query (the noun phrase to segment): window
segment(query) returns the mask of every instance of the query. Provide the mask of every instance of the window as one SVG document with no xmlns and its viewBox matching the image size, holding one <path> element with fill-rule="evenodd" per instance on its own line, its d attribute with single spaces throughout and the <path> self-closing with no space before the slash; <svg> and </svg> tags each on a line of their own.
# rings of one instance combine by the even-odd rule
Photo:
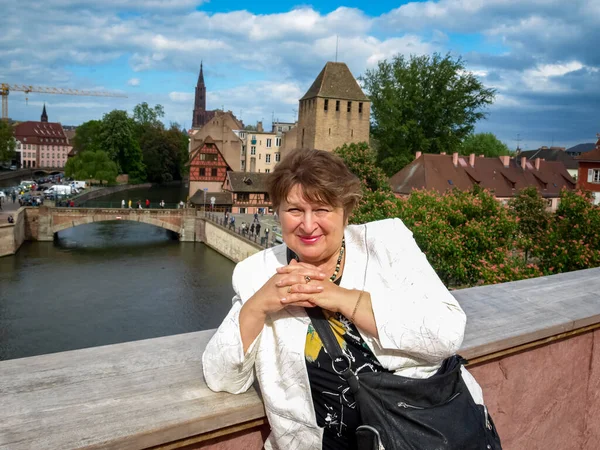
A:
<svg viewBox="0 0 600 450">
<path fill-rule="evenodd" d="M 347 112 L 351 112 L 351 108 L 352 102 L 348 101 L 347 104 Z"/>
<path fill-rule="evenodd" d="M 202 177 L 206 175 L 206 169 L 204 168 L 200 168 L 199 171 L 199 176 L 203 176 Z"/>
<path fill-rule="evenodd" d="M 251 155 L 255 155 L 256 153 L 256 146 L 251 146 Z"/>
<path fill-rule="evenodd" d="M 282 127 L 280 126 L 278 126 L 278 132 L 282 132 Z"/>
<path fill-rule="evenodd" d="M 265 173 L 270 173 L 270 169 L 265 169 Z"/>
<path fill-rule="evenodd" d="M 246 152 L 246 146 L 244 145 L 242 145 L 241 156 L 245 156 Z"/>
<path fill-rule="evenodd" d="M 588 182 L 596 183 L 600 183 L 600 169 L 589 169 L 588 172 Z"/>
<path fill-rule="evenodd" d="M 360 115 L 363 111 L 363 103 L 361 102 L 359 102 L 359 111 L 358 111 Z"/>
<path fill-rule="evenodd" d="M 211 168 L 211 176 L 213 177 L 217 177 L 217 168 Z"/>
<path fill-rule="evenodd" d="M 271 162 L 271 154 L 266 154 L 265 162 L 268 164 Z"/>
<path fill-rule="evenodd" d="M 238 193 L 237 196 L 237 201 L 240 202 L 248 202 L 249 200 L 249 193 Z"/>
<path fill-rule="evenodd" d="M 267 148 L 271 148 L 272 146 L 272 139 L 270 138 L 269 137 L 266 141 L 266 146 Z"/>
<path fill-rule="evenodd" d="M 203 161 L 217 161 L 218 159 L 218 158 L 217 154 L 214 154 L 200 153 L 200 160 Z"/>
<path fill-rule="evenodd" d="M 280 147 L 281 145 L 281 143 L 282 139 L 280 138 L 276 138 L 276 147 Z"/>
<path fill-rule="evenodd" d="M 328 99 L 325 99 L 324 102 L 324 110 L 327 111 L 328 109 Z"/>
<path fill-rule="evenodd" d="M 258 157 L 259 160 L 261 160 L 261 155 L 263 154 L 259 154 Z"/>
<path fill-rule="evenodd" d="M 275 161 L 278 162 L 280 161 L 280 154 L 281 153 L 277 152 L 275 154 Z"/>
</svg>

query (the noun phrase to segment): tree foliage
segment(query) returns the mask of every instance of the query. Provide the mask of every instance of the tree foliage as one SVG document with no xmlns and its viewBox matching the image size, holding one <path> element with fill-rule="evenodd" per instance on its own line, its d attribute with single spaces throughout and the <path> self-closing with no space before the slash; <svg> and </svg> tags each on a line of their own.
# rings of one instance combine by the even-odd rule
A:
<svg viewBox="0 0 600 450">
<path fill-rule="evenodd" d="M 0 162 L 10 161 L 15 158 L 16 140 L 15 142 L 13 127 L 6 121 L 0 119 Z"/>
<path fill-rule="evenodd" d="M 533 257 L 538 259 L 541 266 L 546 274 L 565 272 L 600 266 L 600 208 L 592 204 L 591 192 L 564 190 L 561 194 L 560 204 L 554 215 L 550 218 L 546 232 L 533 247 L 532 253 Z"/>
<path fill-rule="evenodd" d="M 548 228 L 551 215 L 547 210 L 546 202 L 535 187 L 528 187 L 521 190 L 509 203 L 509 207 L 512 213 L 518 219 L 518 229 L 520 242 L 519 245 L 524 251 L 524 258 L 527 262 L 530 251 L 535 245 L 541 241 Z"/>
<path fill-rule="evenodd" d="M 133 118 L 135 122 L 141 125 L 156 125 L 160 123 L 160 119 L 164 117 L 164 108 L 162 105 L 158 104 L 151 108 L 146 102 L 142 102 L 134 107 L 133 114 Z"/>
<path fill-rule="evenodd" d="M 398 204 L 389 184 L 386 176 L 382 170 L 375 165 L 376 157 L 375 152 L 370 148 L 368 143 L 359 143 L 345 144 L 335 150 L 336 154 L 341 157 L 348 168 L 353 173 L 361 180 L 363 195 L 358 205 L 350 218 L 350 223 L 364 223 L 369 221 L 380 220 L 389 217 L 394 217 L 398 211 Z"/>
<path fill-rule="evenodd" d="M 98 180 L 101 184 L 105 181 L 109 184 L 115 183 L 118 172 L 116 163 L 110 159 L 107 153 L 103 151 L 88 150 L 81 153 L 72 158 L 69 158 L 65 166 L 65 175 L 72 178 L 83 181 L 91 179 Z"/>
<path fill-rule="evenodd" d="M 146 180 L 146 171 L 140 146 L 135 136 L 135 122 L 128 115 L 126 111 L 118 110 L 114 110 L 103 116 L 100 138 L 102 150 L 106 151 L 111 160 L 115 161 L 120 172 L 129 174 L 129 182 L 133 184 L 142 182 Z"/>
<path fill-rule="evenodd" d="M 101 135 L 102 125 L 102 121 L 98 120 L 90 120 L 77 127 L 75 136 L 73 142 L 73 147 L 76 154 L 89 150 L 97 151 L 102 149 Z"/>
<path fill-rule="evenodd" d="M 470 134 L 464 139 L 459 148 L 459 153 L 463 155 L 469 155 L 471 154 L 482 155 L 486 157 L 495 157 L 507 155 L 511 155 L 512 153 L 506 144 L 501 141 L 492 133 L 478 133 L 476 134 Z"/>
<path fill-rule="evenodd" d="M 492 103 L 496 91 L 487 88 L 471 73 L 467 71 L 461 58 L 454 59 L 448 54 L 444 57 L 436 53 L 431 56 L 411 56 L 408 60 L 399 54 L 390 61 L 380 61 L 375 69 L 366 71 L 362 79 L 370 97 L 373 122 L 371 132 L 377 143 L 377 162 L 390 177 L 412 160 L 416 151 L 439 153 L 443 151 L 450 153 L 458 150 L 463 139 L 473 131 L 475 123 L 486 115 L 481 109 Z"/>
</svg>

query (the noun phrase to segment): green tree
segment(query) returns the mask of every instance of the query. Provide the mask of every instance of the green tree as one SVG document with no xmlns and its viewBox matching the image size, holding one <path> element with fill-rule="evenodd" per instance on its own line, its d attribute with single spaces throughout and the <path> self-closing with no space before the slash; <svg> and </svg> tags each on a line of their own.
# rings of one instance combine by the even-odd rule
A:
<svg viewBox="0 0 600 450">
<path fill-rule="evenodd" d="M 244 130 L 249 131 L 257 131 L 257 127 L 253 125 L 245 125 L 244 128 Z"/>
<path fill-rule="evenodd" d="M 600 266 L 600 208 L 592 204 L 592 197 L 590 192 L 584 191 L 571 191 L 563 190 L 561 194 L 560 203 L 550 222 L 548 229 L 543 239 L 533 247 L 532 254 L 539 259 L 540 265 L 546 274 L 552 274 L 595 267 Z"/>
<path fill-rule="evenodd" d="M 350 217 L 350 223 L 365 223 L 396 216 L 398 212 L 398 202 L 382 170 L 375 165 L 376 155 L 366 142 L 346 144 L 336 149 L 335 153 L 340 156 L 350 171 L 358 177 L 362 186 L 362 198 Z"/>
<path fill-rule="evenodd" d="M 101 185 L 105 180 L 109 185 L 115 182 L 118 172 L 116 163 L 110 159 L 107 153 L 103 151 L 88 150 L 81 153 L 72 158 L 69 158 L 65 166 L 65 174 L 69 177 L 80 180 L 87 180 L 92 179 L 100 181 Z"/>
<path fill-rule="evenodd" d="M 102 149 L 101 144 L 102 121 L 98 120 L 90 120 L 77 127 L 75 136 L 73 142 L 73 147 L 76 154 L 89 150 L 97 151 Z"/>
<path fill-rule="evenodd" d="M 501 141 L 492 133 L 478 133 L 476 134 L 469 134 L 463 141 L 459 148 L 459 153 L 463 155 L 471 155 L 469 154 L 483 155 L 486 157 L 495 157 L 507 155 L 511 155 L 512 153 L 506 144 Z"/>
<path fill-rule="evenodd" d="M 467 71 L 461 58 L 454 59 L 448 54 L 444 57 L 436 53 L 431 56 L 411 56 L 408 60 L 400 55 L 394 57 L 391 62 L 384 60 L 379 62 L 377 68 L 367 71 L 362 78 L 365 88 L 369 93 L 373 121 L 371 130 L 373 138 L 377 140 L 377 158 L 379 166 L 384 169 L 387 175 L 391 176 L 412 160 L 416 151 L 435 153 L 457 151 L 463 139 L 473 131 L 475 123 L 487 115 L 481 109 L 492 103 L 495 93 L 494 89 L 487 89 L 472 73 Z"/>
<path fill-rule="evenodd" d="M 15 154 L 16 142 L 14 136 L 13 127 L 6 121 L 0 119 L 0 162 L 10 161 L 15 158 Z"/>
<path fill-rule="evenodd" d="M 156 125 L 164 115 L 164 109 L 162 105 L 158 104 L 151 108 L 146 102 L 142 102 L 134 107 L 133 112 L 133 118 L 138 124 L 145 125 L 149 124 Z"/>
<path fill-rule="evenodd" d="M 543 240 L 546 232 L 549 226 L 549 222 L 551 215 L 547 210 L 546 202 L 535 187 L 528 187 L 521 190 L 509 203 L 509 207 L 518 222 L 519 242 L 518 246 L 524 250 L 524 260 L 527 261 L 532 248 Z"/>
<path fill-rule="evenodd" d="M 134 184 L 142 182 L 146 180 L 146 168 L 143 161 L 143 155 L 135 135 L 135 123 L 133 119 L 129 117 L 126 111 L 118 110 L 114 110 L 109 113 L 104 115 L 102 122 L 101 143 L 101 148 L 108 153 L 111 160 L 116 161 L 119 172 L 128 174 L 130 183 Z"/>
</svg>

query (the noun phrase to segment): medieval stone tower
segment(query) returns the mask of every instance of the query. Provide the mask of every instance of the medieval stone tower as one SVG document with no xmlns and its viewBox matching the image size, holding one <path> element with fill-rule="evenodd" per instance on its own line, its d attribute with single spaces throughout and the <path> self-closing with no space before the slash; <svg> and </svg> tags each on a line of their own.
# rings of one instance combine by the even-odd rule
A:
<svg viewBox="0 0 600 450">
<path fill-rule="evenodd" d="M 298 148 L 317 149 L 331 151 L 347 143 L 369 142 L 370 122 L 370 102 L 345 63 L 328 62 L 306 93 L 299 101 L 299 112 L 296 144 Z"/>
</svg>

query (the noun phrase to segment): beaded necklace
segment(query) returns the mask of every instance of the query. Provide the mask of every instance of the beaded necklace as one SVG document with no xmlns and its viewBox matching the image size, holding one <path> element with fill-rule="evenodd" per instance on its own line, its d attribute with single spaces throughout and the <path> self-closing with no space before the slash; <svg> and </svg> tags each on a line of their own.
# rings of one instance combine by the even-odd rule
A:
<svg viewBox="0 0 600 450">
<path fill-rule="evenodd" d="M 340 267 L 342 259 L 344 254 L 345 248 L 345 238 L 343 238 L 341 247 L 338 259 L 337 258 L 336 266 L 335 270 L 332 276 L 329 278 L 331 282 L 335 281 L 340 270 Z"/>
</svg>

